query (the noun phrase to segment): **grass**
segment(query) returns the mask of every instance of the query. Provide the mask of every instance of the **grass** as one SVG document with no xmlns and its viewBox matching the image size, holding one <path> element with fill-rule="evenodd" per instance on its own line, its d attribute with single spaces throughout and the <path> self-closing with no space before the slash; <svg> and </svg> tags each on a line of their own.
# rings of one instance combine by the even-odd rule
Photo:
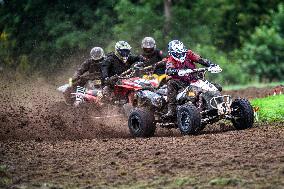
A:
<svg viewBox="0 0 284 189">
<path fill-rule="evenodd" d="M 218 177 L 211 179 L 198 179 L 193 177 L 185 176 L 178 176 L 173 178 L 165 177 L 160 177 L 154 180 L 150 181 L 140 181 L 123 185 L 116 186 L 115 188 L 132 189 L 148 189 L 161 188 L 168 189 L 187 188 L 221 188 L 241 186 L 245 184 L 245 181 L 241 179 L 236 178 Z"/>
<path fill-rule="evenodd" d="M 116 186 L 115 188 L 132 189 L 148 189 L 161 188 L 168 189 L 181 188 L 187 186 L 195 186 L 197 183 L 196 179 L 191 177 L 183 176 L 185 177 L 175 177 L 173 178 L 161 177 L 154 180 L 148 181 L 140 181 L 123 185 Z"/>
<path fill-rule="evenodd" d="M 7 170 L 7 166 L 5 165 L 0 165 L 0 189 L 1 187 L 5 188 L 9 186 L 7 185 L 10 185 L 12 182 L 11 178 L 10 178 Z"/>
<path fill-rule="evenodd" d="M 262 88 L 265 87 L 272 87 L 282 84 L 284 84 L 284 81 L 280 82 L 276 82 L 266 83 L 251 83 L 243 85 L 232 85 L 224 86 L 223 89 L 226 90 L 237 90 L 244 89 L 250 87 Z"/>
<path fill-rule="evenodd" d="M 217 178 L 210 180 L 209 183 L 211 186 L 230 186 L 228 185 L 232 186 L 236 186 L 240 184 L 241 184 L 241 180 L 234 178 Z"/>
<path fill-rule="evenodd" d="M 259 107 L 258 115 L 259 117 L 259 121 L 266 121 L 270 122 L 279 121 L 284 121 L 284 95 L 282 94 L 283 95 L 269 96 L 269 97 L 253 99 L 251 102 L 254 107 Z"/>
</svg>

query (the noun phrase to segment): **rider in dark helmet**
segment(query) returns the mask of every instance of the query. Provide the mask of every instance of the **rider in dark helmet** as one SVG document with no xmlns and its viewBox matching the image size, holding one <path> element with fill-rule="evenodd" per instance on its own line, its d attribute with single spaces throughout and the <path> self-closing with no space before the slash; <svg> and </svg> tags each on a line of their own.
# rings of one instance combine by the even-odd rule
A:
<svg viewBox="0 0 284 189">
<path fill-rule="evenodd" d="M 91 49 L 90 54 L 91 58 L 88 59 L 81 64 L 74 74 L 72 78 L 72 85 L 75 86 L 84 86 L 87 82 L 89 80 L 93 80 L 95 83 L 95 85 L 101 85 L 101 64 L 104 59 L 105 55 L 103 49 L 100 47 L 95 47 Z"/>
<path fill-rule="evenodd" d="M 186 49 L 182 42 L 177 40 L 172 40 L 174 41 L 169 42 L 168 47 L 169 56 L 166 61 L 167 63 L 166 75 L 171 76 L 171 81 L 170 79 L 167 83 L 167 87 L 168 109 L 168 113 L 164 116 L 162 117 L 166 118 L 173 117 L 176 115 L 176 97 L 178 93 L 178 89 L 179 90 L 187 86 L 191 83 L 196 81 L 194 75 L 186 76 L 179 76 L 179 71 L 185 69 L 195 69 L 196 67 L 195 63 L 198 63 L 206 67 L 212 67 L 217 66 L 217 65 L 208 60 L 203 58 L 189 49 Z"/>
<path fill-rule="evenodd" d="M 165 63 L 162 63 L 155 65 L 155 63 L 160 62 L 165 56 L 162 51 L 156 48 L 156 44 L 155 40 L 151 37 L 145 37 L 142 41 L 141 45 L 142 51 L 143 49 L 142 55 L 144 59 L 143 67 L 152 66 L 154 65 L 155 66 L 154 73 L 160 75 L 165 73 L 166 66 Z"/>
<path fill-rule="evenodd" d="M 67 104 L 72 104 L 73 102 L 71 93 L 75 92 L 77 86 L 79 86 L 84 87 L 87 83 L 89 81 L 93 81 L 94 86 L 92 87 L 100 88 L 101 86 L 101 64 L 105 57 L 103 49 L 100 47 L 95 47 L 91 49 L 90 54 L 90 58 L 84 61 L 79 67 L 74 74 L 71 80 L 71 86 L 68 87 L 64 92 L 64 96 Z"/>
<path fill-rule="evenodd" d="M 140 56 L 135 56 L 131 54 L 131 47 L 127 42 L 123 41 L 118 41 L 115 45 L 115 52 L 108 53 L 105 59 L 102 63 L 102 74 L 103 84 L 106 85 L 112 82 L 110 81 L 114 78 L 113 76 L 119 75 L 126 71 L 127 70 L 135 63 L 143 60 L 144 59 Z"/>
</svg>

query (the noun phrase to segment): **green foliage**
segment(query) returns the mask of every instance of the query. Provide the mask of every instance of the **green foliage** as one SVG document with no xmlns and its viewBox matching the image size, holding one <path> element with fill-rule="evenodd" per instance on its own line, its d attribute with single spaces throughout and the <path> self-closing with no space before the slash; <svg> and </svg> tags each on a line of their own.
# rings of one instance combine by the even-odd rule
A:
<svg viewBox="0 0 284 189">
<path fill-rule="evenodd" d="M 19 58 L 19 62 L 20 62 L 18 67 L 17 68 L 19 72 L 24 73 L 29 73 L 27 72 L 31 71 L 30 65 L 31 66 L 29 63 L 28 56 L 26 55 L 21 55 Z"/>
<path fill-rule="evenodd" d="M 273 87 L 283 84 L 283 82 L 272 82 L 266 83 L 252 82 L 254 83 L 240 84 L 231 85 L 223 86 L 224 91 L 225 90 L 236 90 L 245 89 L 251 87 L 261 88 L 268 87 Z"/>
<path fill-rule="evenodd" d="M 140 44 L 143 37 L 148 36 L 152 36 L 156 38 L 157 42 L 161 41 L 162 35 L 163 21 L 162 12 L 157 11 L 153 11 L 158 5 L 145 1 L 143 3 L 136 5 L 128 0 L 120 0 L 117 4 L 114 9 L 118 17 L 118 24 L 114 25 L 113 32 L 115 34 L 116 40 L 123 40 L 130 41 L 132 46 L 136 48 L 140 48 Z"/>
<path fill-rule="evenodd" d="M 242 54 L 240 62 L 243 62 L 251 75 L 257 75 L 259 80 L 270 80 L 268 81 L 277 80 L 284 80 L 284 35 L 283 31 L 284 19 L 284 7 L 282 3 L 279 6 L 278 12 L 272 14 L 272 16 L 270 24 L 260 26 L 255 28 L 255 32 L 251 34 L 250 39 L 246 42 L 245 42 L 243 47 L 239 53 Z"/>
<path fill-rule="evenodd" d="M 244 84 L 247 80 L 248 74 L 244 73 L 243 72 L 242 66 L 237 63 L 239 62 L 234 62 L 224 53 L 213 46 L 207 46 L 198 44 L 195 49 L 197 53 L 204 57 L 209 59 L 220 66 L 223 70 L 221 73 L 217 74 L 212 74 L 208 73 L 207 76 L 210 78 L 208 79 L 221 84 L 221 85 L 236 84 Z"/>
<path fill-rule="evenodd" d="M 180 39 L 191 49 L 220 65 L 224 70 L 221 74 L 208 76 L 212 79 L 223 84 L 240 84 L 262 80 L 283 80 L 284 75 L 283 52 L 284 20 L 283 5 L 281 0 L 268 1 L 260 0 L 245 1 L 241 0 L 190 0 L 172 1 L 170 18 L 169 22 L 170 28 L 166 27 L 164 8 L 164 2 L 152 0 L 121 0 L 91 1 L 83 0 L 79 3 L 75 1 L 66 1 L 52 0 L 52 2 L 41 0 L 9 0 L 0 2 L 0 64 L 25 73 L 42 70 L 52 72 L 63 65 L 63 60 L 77 53 L 87 54 L 92 46 L 101 46 L 108 52 L 113 50 L 114 45 L 117 40 L 125 40 L 130 43 L 135 53 L 140 53 L 140 44 L 143 37 L 150 36 L 155 38 L 159 49 L 166 51 L 168 42 L 173 39 Z"/>
<path fill-rule="evenodd" d="M 212 185 L 221 187 L 219 186 L 236 186 L 240 184 L 241 182 L 241 180 L 233 178 L 217 178 L 210 180 L 209 184 Z"/>
<path fill-rule="evenodd" d="M 268 1 L 262 0 L 261 1 L 257 0 L 243 1 L 245 0 L 226 0 L 228 1 L 223 1 L 217 9 L 222 13 L 221 17 L 222 19 L 220 23 L 218 23 L 218 33 L 216 33 L 216 37 L 218 44 L 224 51 L 233 50 L 236 48 L 241 47 L 243 43 L 247 42 L 247 39 L 257 26 L 262 25 L 270 21 L 270 11 L 276 9 L 278 4 L 282 2 L 281 0 Z"/>
<path fill-rule="evenodd" d="M 199 44 L 206 45 L 210 45 L 215 46 L 214 39 L 216 37 L 217 29 L 217 25 L 221 22 L 222 16 L 222 12 L 219 8 L 224 2 L 220 0 L 219 1 L 203 0 L 198 0 L 191 1 L 183 0 L 178 3 L 174 4 L 172 12 L 173 16 L 172 21 L 172 30 L 170 38 L 174 38 L 181 39 L 186 44 L 192 47 Z"/>
<path fill-rule="evenodd" d="M 159 177 L 154 180 L 148 181 L 140 181 L 124 185 L 120 185 L 114 187 L 116 188 L 131 189 L 149 189 L 160 188 L 171 189 L 188 187 L 192 186 L 196 186 L 198 183 L 196 178 L 188 177 L 189 176 L 184 176 L 182 177 L 177 177 L 171 178 L 163 177 Z"/>
<path fill-rule="evenodd" d="M 283 94 L 281 95 L 271 96 L 263 98 L 260 98 L 252 100 L 252 105 L 259 108 L 258 115 L 259 113 L 259 120 L 262 121 L 267 121 L 271 122 L 278 121 L 283 121 L 284 119 L 284 96 Z"/>
<path fill-rule="evenodd" d="M 64 58 L 74 53 L 86 50 L 95 45 L 105 45 L 109 42 L 108 37 L 111 36 L 111 32 L 105 32 L 114 21 L 107 16 L 112 8 L 112 1 L 94 2 L 82 0 L 79 4 L 75 1 L 59 1 L 55 0 L 50 7 L 49 2 L 41 0 L 26 0 L 18 2 L 14 0 L 9 0 L 0 5 L 0 32 L 4 33 L 8 36 L 3 44 L 1 36 L 0 62 L 7 64 L 10 62 L 17 67 L 23 67 L 21 56 L 29 56 L 30 69 L 35 70 L 39 69 L 48 70 L 46 69 L 54 70 L 62 60 Z"/>
<path fill-rule="evenodd" d="M 184 186 L 193 185 L 196 183 L 196 179 L 187 177 L 179 177 L 178 179 L 177 177 L 171 185 L 172 185 L 172 188 L 178 187 L 179 188 Z"/>
<path fill-rule="evenodd" d="M 8 173 L 8 169 L 6 165 L 4 165 L 0 164 L 0 188 L 6 188 L 10 185 L 12 184 L 12 180 L 9 175 Z"/>
</svg>

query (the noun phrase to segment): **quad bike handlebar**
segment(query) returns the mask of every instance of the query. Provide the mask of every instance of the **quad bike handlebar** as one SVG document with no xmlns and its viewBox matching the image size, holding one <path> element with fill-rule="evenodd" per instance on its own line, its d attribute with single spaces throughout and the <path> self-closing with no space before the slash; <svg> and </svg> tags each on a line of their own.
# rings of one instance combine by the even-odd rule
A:
<svg viewBox="0 0 284 189">
<path fill-rule="evenodd" d="M 138 72 L 149 71 L 154 69 L 155 67 L 156 66 L 162 63 L 163 63 L 163 61 L 159 61 L 161 62 L 158 62 L 154 64 L 149 66 L 143 67 L 144 66 L 143 64 L 145 63 L 141 62 L 138 62 L 133 66 L 119 75 L 115 75 L 110 77 L 109 80 L 110 83 L 114 83 L 118 81 L 119 80 L 124 79 L 128 79 L 132 77 L 136 77 L 137 76 L 136 73 Z"/>
<path fill-rule="evenodd" d="M 130 68 L 118 76 L 115 76 L 119 79 L 126 79 L 134 76 L 137 70 L 138 71 L 146 71 L 154 68 L 153 67 L 153 66 L 142 67 L 138 66 L 132 66 L 134 67 Z"/>
<path fill-rule="evenodd" d="M 219 65 L 214 66 L 204 68 L 190 69 L 183 69 L 178 71 L 178 75 L 181 76 L 186 76 L 193 73 L 204 72 L 208 71 L 212 73 L 220 73 L 222 70 Z"/>
</svg>

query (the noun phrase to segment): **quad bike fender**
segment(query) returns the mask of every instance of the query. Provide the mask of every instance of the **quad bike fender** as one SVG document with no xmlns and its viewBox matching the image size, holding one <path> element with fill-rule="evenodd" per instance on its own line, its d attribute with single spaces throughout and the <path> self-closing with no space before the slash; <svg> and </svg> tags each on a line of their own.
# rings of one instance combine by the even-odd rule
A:
<svg viewBox="0 0 284 189">
<path fill-rule="evenodd" d="M 70 86 L 69 84 L 65 84 L 63 85 L 58 87 L 57 90 L 60 92 L 64 93 Z"/>
<path fill-rule="evenodd" d="M 143 75 L 143 76 L 142 78 L 146 80 L 149 80 L 152 84 L 152 85 L 156 87 L 160 86 L 163 81 L 166 80 L 167 76 L 166 74 L 158 75 L 159 74 L 155 74 L 151 75 Z"/>
<path fill-rule="evenodd" d="M 218 89 L 214 86 L 216 85 L 211 84 L 209 81 L 205 80 L 197 80 L 196 82 L 192 82 L 191 85 L 199 88 L 205 91 L 218 91 Z"/>
</svg>

